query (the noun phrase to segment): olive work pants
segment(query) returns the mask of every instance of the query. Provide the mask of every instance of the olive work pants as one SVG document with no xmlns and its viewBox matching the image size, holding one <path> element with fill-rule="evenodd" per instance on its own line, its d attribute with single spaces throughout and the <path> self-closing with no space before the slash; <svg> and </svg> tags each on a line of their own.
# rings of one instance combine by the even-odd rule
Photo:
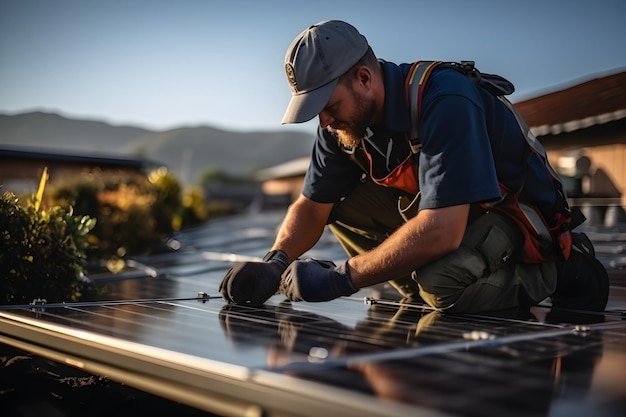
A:
<svg viewBox="0 0 626 417">
<path fill-rule="evenodd" d="M 533 305 L 553 294 L 556 288 L 557 273 L 555 263 L 523 264 L 518 261 L 522 240 L 522 234 L 513 223 L 499 214 L 488 212 L 479 215 L 468 227 L 460 247 L 456 250 L 418 269 L 407 277 L 390 277 L 389 283 L 404 297 L 419 297 L 435 309 L 453 312 L 475 312 L 506 309 Z M 390 188 L 379 186 L 368 180 L 359 185 L 350 195 L 334 206 L 328 226 L 350 257 L 362 254 L 376 247 L 406 221 L 399 211 L 399 191 Z"/>
</svg>

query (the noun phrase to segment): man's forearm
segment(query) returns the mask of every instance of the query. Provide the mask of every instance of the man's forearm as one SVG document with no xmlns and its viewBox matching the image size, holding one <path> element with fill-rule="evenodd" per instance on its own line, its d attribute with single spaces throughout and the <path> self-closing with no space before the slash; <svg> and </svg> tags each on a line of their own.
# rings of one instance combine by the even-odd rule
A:
<svg viewBox="0 0 626 417">
<path fill-rule="evenodd" d="M 292 261 L 314 246 L 321 236 L 332 208 L 332 204 L 322 204 L 313 202 L 301 196 L 289 209 L 283 222 L 280 227 L 272 249 L 279 249 L 285 252 Z"/>
<path fill-rule="evenodd" d="M 361 288 L 401 277 L 457 248 L 460 244 L 465 230 L 469 207 L 464 205 L 434 210 L 424 210 L 400 228 L 386 240 L 374 249 L 364 254 L 350 259 L 348 265 L 350 275 L 353 283 L 357 288 Z"/>
</svg>

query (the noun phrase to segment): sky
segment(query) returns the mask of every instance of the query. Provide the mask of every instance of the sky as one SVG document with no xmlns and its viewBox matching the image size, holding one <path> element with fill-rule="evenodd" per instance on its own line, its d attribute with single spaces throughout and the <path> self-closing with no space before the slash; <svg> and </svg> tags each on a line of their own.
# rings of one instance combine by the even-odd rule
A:
<svg viewBox="0 0 626 417">
<path fill-rule="evenodd" d="M 55 112 L 70 118 L 100 120 L 116 125 L 130 125 L 156 130 L 205 125 L 235 131 L 295 129 L 314 132 L 316 121 L 298 125 L 284 125 L 280 123 L 290 96 L 283 68 L 285 51 L 293 39 L 311 24 L 330 19 L 346 20 L 364 34 L 378 57 L 397 63 L 419 60 L 474 60 L 480 71 L 502 75 L 517 85 L 512 102 L 527 99 L 599 76 L 626 70 L 626 0 L 427 0 L 319 0 L 315 1 L 245 0 L 0 0 L 0 114 L 17 114 L 32 111 Z"/>
</svg>

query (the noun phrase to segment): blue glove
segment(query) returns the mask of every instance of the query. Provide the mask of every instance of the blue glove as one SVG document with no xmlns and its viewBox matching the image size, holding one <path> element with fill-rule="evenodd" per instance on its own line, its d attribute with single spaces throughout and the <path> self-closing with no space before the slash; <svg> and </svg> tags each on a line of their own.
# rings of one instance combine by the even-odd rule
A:
<svg viewBox="0 0 626 417">
<path fill-rule="evenodd" d="M 333 262 L 327 261 L 320 261 L 309 258 L 305 258 L 307 259 L 294 261 L 285 271 L 282 275 L 279 290 L 280 293 L 285 295 L 290 301 L 308 301 L 312 302 L 327 301 L 343 296 L 351 295 L 357 291 L 352 282 L 347 269 L 347 261 L 337 266 Z"/>
<path fill-rule="evenodd" d="M 227 271 L 219 286 L 219 290 L 224 298 L 227 302 L 242 305 L 262 305 L 269 298 L 277 292 L 282 274 L 289 264 L 288 256 L 280 250 L 270 251 L 264 258 L 264 262 L 248 262 L 238 263 Z"/>
</svg>

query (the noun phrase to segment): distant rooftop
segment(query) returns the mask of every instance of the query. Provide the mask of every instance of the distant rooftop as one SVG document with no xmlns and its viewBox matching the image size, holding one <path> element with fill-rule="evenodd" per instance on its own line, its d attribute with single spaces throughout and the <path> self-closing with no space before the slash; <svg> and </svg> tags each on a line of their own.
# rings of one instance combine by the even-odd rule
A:
<svg viewBox="0 0 626 417">
<path fill-rule="evenodd" d="M 539 136 L 569 132 L 626 118 L 626 70 L 615 74 L 596 78 L 577 85 L 517 103 L 515 105 L 535 135 Z"/>
<path fill-rule="evenodd" d="M 140 169 L 145 168 L 155 168 L 164 164 L 143 158 L 130 156 L 119 154 L 113 154 L 95 153 L 89 154 L 82 152 L 64 152 L 56 150 L 28 147 L 19 147 L 7 145 L 0 145 L 0 159 L 45 160 L 52 162 L 60 162 L 68 164 L 85 164 L 114 167 L 131 167 Z"/>
<path fill-rule="evenodd" d="M 265 169 L 259 170 L 256 175 L 256 179 L 259 181 L 265 181 L 271 179 L 282 179 L 301 176 L 308 168 L 310 161 L 310 156 L 306 156 L 296 159 Z"/>
</svg>

